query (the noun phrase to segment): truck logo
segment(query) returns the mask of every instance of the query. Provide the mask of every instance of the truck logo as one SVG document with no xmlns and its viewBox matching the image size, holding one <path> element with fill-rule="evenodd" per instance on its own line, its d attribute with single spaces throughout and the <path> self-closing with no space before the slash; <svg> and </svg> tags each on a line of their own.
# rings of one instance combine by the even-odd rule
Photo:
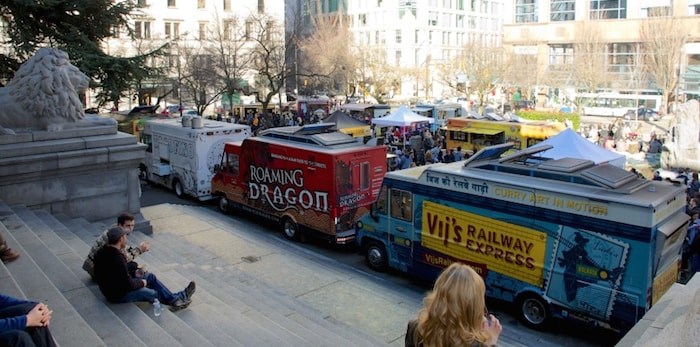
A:
<svg viewBox="0 0 700 347">
<path fill-rule="evenodd" d="M 302 169 L 296 169 L 288 170 L 250 165 L 250 171 L 251 179 L 248 183 L 249 194 L 248 197 L 253 200 L 264 200 L 270 207 L 279 212 L 292 208 L 298 210 L 297 205 L 306 210 L 311 209 L 322 212 L 328 212 L 329 207 L 328 198 L 329 193 L 320 191 L 313 192 L 304 188 L 304 175 Z"/>
</svg>

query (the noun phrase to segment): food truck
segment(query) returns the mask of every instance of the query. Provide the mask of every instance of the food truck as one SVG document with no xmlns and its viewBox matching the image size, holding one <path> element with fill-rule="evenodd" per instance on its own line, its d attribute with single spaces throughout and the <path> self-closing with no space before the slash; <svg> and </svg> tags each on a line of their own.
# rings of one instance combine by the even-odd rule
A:
<svg viewBox="0 0 700 347">
<path fill-rule="evenodd" d="M 245 211 L 279 223 L 286 238 L 298 241 L 306 231 L 311 231 L 336 244 L 353 244 L 355 237 L 355 224 L 358 218 L 369 211 L 369 206 L 376 200 L 386 169 L 386 148 L 382 146 L 369 146 L 358 142 L 352 136 L 333 130 L 335 123 L 273 128 L 261 132 L 258 136 L 225 145 L 220 165 L 212 180 L 212 194 L 219 198 L 219 207 L 222 212 L 238 210 Z"/>
<path fill-rule="evenodd" d="M 213 175 L 215 166 L 220 163 L 224 145 L 228 141 L 239 141 L 251 136 L 250 126 L 203 119 L 199 117 L 184 117 L 180 119 L 154 119 L 143 123 L 144 128 L 140 133 L 140 141 L 147 145 L 144 161 L 140 166 L 140 176 L 148 182 L 164 186 L 173 190 L 178 197 L 191 196 L 202 201 L 211 199 L 211 179 Z"/>
<path fill-rule="evenodd" d="M 567 127 L 563 122 L 549 121 L 534 121 L 512 122 L 503 120 L 501 121 L 460 117 L 455 118 L 448 118 L 446 121 L 446 142 L 447 148 L 456 148 L 461 146 L 463 149 L 475 152 L 487 146 L 500 144 L 511 142 L 515 144 L 514 149 L 524 149 L 529 147 L 559 133 Z"/>
<path fill-rule="evenodd" d="M 554 160 L 537 156 L 540 151 L 551 149 L 550 145 L 504 155 L 514 144 L 503 144 L 483 149 L 465 162 L 429 165 L 386 173 L 378 200 L 371 206 L 371 212 L 358 222 L 357 241 L 370 268 L 383 270 L 389 267 L 432 281 L 452 262 L 461 262 L 470 265 L 485 279 L 487 296 L 514 303 L 519 317 L 526 326 L 543 329 L 552 318 L 573 320 L 625 333 L 652 307 L 677 279 L 680 265 L 680 251 L 687 229 L 685 187 L 674 183 L 639 179 L 637 175 L 612 165 L 597 165 L 588 160 L 568 158 Z"/>
</svg>

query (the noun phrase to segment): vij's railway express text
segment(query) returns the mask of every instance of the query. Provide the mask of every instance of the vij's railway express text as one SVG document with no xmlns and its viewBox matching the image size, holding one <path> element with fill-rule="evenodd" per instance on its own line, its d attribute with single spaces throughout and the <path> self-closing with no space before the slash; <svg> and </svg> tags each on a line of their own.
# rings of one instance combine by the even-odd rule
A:
<svg viewBox="0 0 700 347">
<path fill-rule="evenodd" d="M 386 173 L 377 203 L 358 223 L 357 240 L 370 267 L 379 270 L 389 267 L 433 281 L 443 268 L 456 261 L 470 264 L 486 280 L 488 296 L 517 304 L 519 318 L 529 327 L 544 328 L 552 317 L 569 319 L 622 332 L 628 331 L 677 279 L 680 260 L 679 252 L 686 233 L 688 217 L 685 213 L 685 190 L 681 186 L 666 182 L 639 179 L 636 175 L 614 165 L 597 165 L 588 160 L 567 158 L 552 160 L 538 156 L 538 152 L 552 147 L 548 146 L 503 155 L 513 144 L 504 144 L 485 148 L 466 161 L 447 164 L 435 164 Z"/>
</svg>

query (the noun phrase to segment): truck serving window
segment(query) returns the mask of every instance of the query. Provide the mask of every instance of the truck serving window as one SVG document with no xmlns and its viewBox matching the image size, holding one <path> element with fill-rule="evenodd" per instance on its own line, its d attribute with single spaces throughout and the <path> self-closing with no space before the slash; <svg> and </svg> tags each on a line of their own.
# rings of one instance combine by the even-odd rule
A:
<svg viewBox="0 0 700 347">
<path fill-rule="evenodd" d="M 360 173 L 360 189 L 363 191 L 368 189 L 370 185 L 370 166 L 369 162 L 362 162 L 360 168 L 361 168 Z"/>
<path fill-rule="evenodd" d="M 146 152 L 152 153 L 152 136 L 149 134 L 143 134 L 142 132 L 141 137 L 141 141 L 142 143 L 147 145 Z"/>
<path fill-rule="evenodd" d="M 407 221 L 411 221 L 413 214 L 413 205 L 412 201 L 413 195 L 411 192 L 404 191 L 396 189 L 391 189 L 391 217 Z"/>
</svg>

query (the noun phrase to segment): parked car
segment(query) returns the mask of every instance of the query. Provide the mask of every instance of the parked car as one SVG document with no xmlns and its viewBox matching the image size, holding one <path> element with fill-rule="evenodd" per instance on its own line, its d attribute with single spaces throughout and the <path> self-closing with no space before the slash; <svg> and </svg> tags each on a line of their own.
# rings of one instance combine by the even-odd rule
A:
<svg viewBox="0 0 700 347">
<path fill-rule="evenodd" d="M 644 107 L 642 107 L 637 110 L 637 120 L 652 121 L 656 121 L 660 119 L 660 116 L 658 112 L 652 109 Z M 629 120 L 635 120 L 635 110 L 629 110 L 623 115 L 624 119 Z"/>
</svg>

